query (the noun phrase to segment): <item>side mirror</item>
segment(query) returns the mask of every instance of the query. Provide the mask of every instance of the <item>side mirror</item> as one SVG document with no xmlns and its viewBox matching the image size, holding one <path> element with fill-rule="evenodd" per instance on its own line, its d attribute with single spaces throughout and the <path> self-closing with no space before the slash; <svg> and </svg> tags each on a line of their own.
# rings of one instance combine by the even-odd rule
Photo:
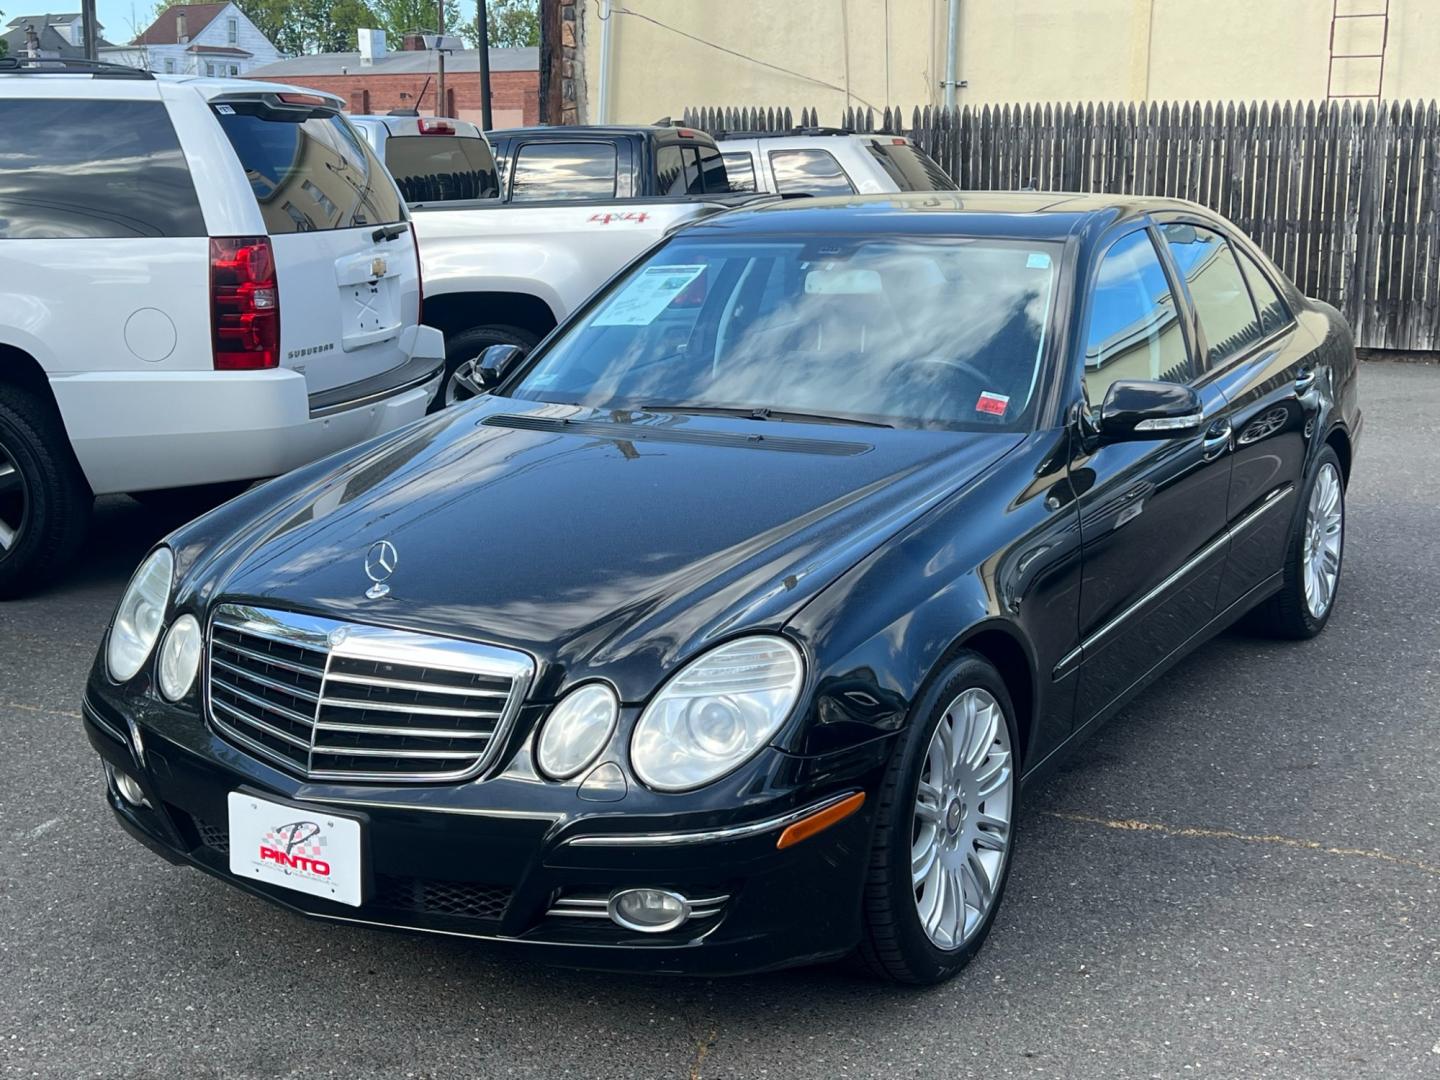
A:
<svg viewBox="0 0 1440 1080">
<path fill-rule="evenodd" d="M 1197 432 L 1204 424 L 1203 406 L 1198 394 L 1191 387 L 1168 382 L 1129 380 L 1112 384 L 1101 406 L 1098 424 L 1098 434 L 1104 443 L 1171 438 Z"/>
<path fill-rule="evenodd" d="M 514 367 L 517 362 L 524 356 L 524 352 L 519 346 L 511 344 L 498 344 L 487 347 L 475 360 L 476 371 L 480 384 L 488 390 L 499 384 Z"/>
<path fill-rule="evenodd" d="M 487 393 L 499 385 L 525 354 L 521 347 L 511 344 L 497 344 L 488 347 L 478 356 L 459 365 L 445 388 L 445 404 L 449 406 Z"/>
</svg>

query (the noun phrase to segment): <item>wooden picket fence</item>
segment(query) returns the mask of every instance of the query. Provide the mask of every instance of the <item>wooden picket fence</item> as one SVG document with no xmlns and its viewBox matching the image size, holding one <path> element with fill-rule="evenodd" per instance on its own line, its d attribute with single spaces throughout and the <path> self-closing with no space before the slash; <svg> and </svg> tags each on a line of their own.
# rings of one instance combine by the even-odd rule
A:
<svg viewBox="0 0 1440 1080">
<path fill-rule="evenodd" d="M 1018 189 L 1122 193 L 1188 198 L 1222 214 L 1248 233 L 1303 290 L 1343 311 L 1363 348 L 1430 351 L 1440 349 L 1440 119 L 1435 102 L 1348 102 L 1083 104 L 913 109 L 906 124 L 902 110 L 848 109 L 838 125 L 855 131 L 904 134 L 930 153 L 965 190 Z M 788 109 L 703 108 L 685 111 L 684 123 L 710 131 L 778 131 L 821 124 L 814 110 L 803 109 L 797 121 Z"/>
</svg>

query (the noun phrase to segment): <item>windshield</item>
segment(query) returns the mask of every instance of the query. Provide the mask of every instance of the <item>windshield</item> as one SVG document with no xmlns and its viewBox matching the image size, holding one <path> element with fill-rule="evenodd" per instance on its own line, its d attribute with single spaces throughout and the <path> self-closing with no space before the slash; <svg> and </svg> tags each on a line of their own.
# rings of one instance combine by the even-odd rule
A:
<svg viewBox="0 0 1440 1080">
<path fill-rule="evenodd" d="M 681 236 L 630 270 L 543 353 L 510 394 L 523 399 L 615 409 L 726 410 L 808 414 L 905 426 L 1018 429 L 1029 422 L 1056 283 L 1059 247 L 1044 243 L 949 237 L 803 237 L 706 240 Z"/>
</svg>

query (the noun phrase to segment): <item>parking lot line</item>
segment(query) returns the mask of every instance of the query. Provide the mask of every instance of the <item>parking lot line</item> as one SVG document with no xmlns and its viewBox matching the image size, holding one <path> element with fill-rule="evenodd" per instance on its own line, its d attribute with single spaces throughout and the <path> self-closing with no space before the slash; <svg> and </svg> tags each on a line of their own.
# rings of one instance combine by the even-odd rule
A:
<svg viewBox="0 0 1440 1080">
<path fill-rule="evenodd" d="M 1110 819 L 1075 812 L 1049 811 L 1048 815 L 1064 821 L 1094 825 L 1113 830 L 1158 833 L 1167 837 L 1229 840 L 1250 843 L 1262 843 L 1318 852 L 1335 856 L 1370 859 L 1407 867 L 1440 878 L 1440 866 L 1434 866 L 1421 861 L 1379 850 L 1330 846 L 1318 841 L 1279 835 L 1262 835 L 1242 833 L 1230 830 L 1190 826 L 1176 826 L 1133 819 Z"/>
</svg>

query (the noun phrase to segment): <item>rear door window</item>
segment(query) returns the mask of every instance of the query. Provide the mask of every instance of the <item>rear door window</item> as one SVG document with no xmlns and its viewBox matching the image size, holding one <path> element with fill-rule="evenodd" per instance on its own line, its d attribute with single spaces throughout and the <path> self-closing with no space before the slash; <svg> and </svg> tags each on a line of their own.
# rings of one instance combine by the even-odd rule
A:
<svg viewBox="0 0 1440 1080">
<path fill-rule="evenodd" d="M 678 143 L 669 143 L 656 146 L 657 194 L 674 196 L 722 193 L 730 191 L 725 165 L 718 150 L 712 146 Z"/>
<path fill-rule="evenodd" d="M 680 145 L 672 143 L 658 145 L 655 150 L 656 170 L 656 192 L 660 195 L 681 195 L 686 193 L 686 171 L 684 158 Z"/>
<path fill-rule="evenodd" d="M 707 145 L 696 146 L 701 177 L 701 186 L 704 192 L 712 194 L 727 192 L 731 190 L 724 160 L 717 147 Z"/>
<path fill-rule="evenodd" d="M 362 138 L 345 119 L 334 113 L 271 108 L 261 102 L 233 100 L 215 104 L 216 116 L 242 163 L 270 234 L 275 235 L 301 232 L 335 230 L 394 223 L 405 219 L 404 205 L 391 178 Z"/>
<path fill-rule="evenodd" d="M 1288 325 L 1292 318 L 1288 308 L 1266 276 L 1250 256 L 1237 248 L 1242 268 L 1260 316 L 1262 333 L 1268 335 Z"/>
<path fill-rule="evenodd" d="M 1206 339 L 1208 365 L 1214 367 L 1244 351 L 1262 336 L 1259 320 L 1246 283 L 1231 247 L 1218 232 L 1185 223 L 1166 224 L 1161 231 L 1177 268 L 1185 280 Z"/>
<path fill-rule="evenodd" d="M 770 152 L 770 162 L 775 176 L 777 191 L 782 193 L 799 192 L 818 194 L 852 193 L 855 189 L 837 161 L 827 150 L 784 150 Z"/>
<path fill-rule="evenodd" d="M 568 200 L 612 198 L 616 195 L 617 154 L 613 144 L 600 142 L 534 142 L 521 145 L 514 162 L 511 195 L 511 201 Z"/>
<path fill-rule="evenodd" d="M 880 139 L 867 144 L 868 151 L 878 162 L 900 191 L 922 191 L 955 190 L 957 186 L 937 163 L 926 154 L 903 139 Z"/>
<path fill-rule="evenodd" d="M 0 239 L 41 239 L 205 236 L 206 229 L 189 170 L 165 106 L 161 102 L 39 99 L 22 97 L 0 101 L 0 209 Z"/>
<path fill-rule="evenodd" d="M 455 135 L 390 136 L 385 145 L 386 163 L 407 202 L 430 203 L 497 197 L 499 190 L 495 162 L 483 140 Z"/>
<path fill-rule="evenodd" d="M 753 158 L 748 152 L 722 154 L 729 184 L 729 190 L 737 192 L 752 192 L 757 191 Z"/>
</svg>

